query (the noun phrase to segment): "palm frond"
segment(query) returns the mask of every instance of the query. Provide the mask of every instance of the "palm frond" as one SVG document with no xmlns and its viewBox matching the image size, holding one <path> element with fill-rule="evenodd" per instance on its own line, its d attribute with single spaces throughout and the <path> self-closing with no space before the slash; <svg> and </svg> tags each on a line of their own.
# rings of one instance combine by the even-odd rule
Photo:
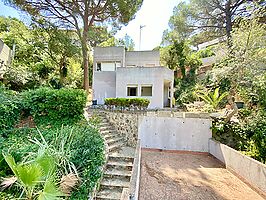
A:
<svg viewBox="0 0 266 200">
<path fill-rule="evenodd" d="M 45 183 L 44 188 L 42 192 L 40 192 L 38 199 L 39 200 L 59 200 L 64 199 L 60 197 L 66 196 L 60 191 L 59 191 L 55 184 L 51 179 L 47 179 Z"/>
</svg>

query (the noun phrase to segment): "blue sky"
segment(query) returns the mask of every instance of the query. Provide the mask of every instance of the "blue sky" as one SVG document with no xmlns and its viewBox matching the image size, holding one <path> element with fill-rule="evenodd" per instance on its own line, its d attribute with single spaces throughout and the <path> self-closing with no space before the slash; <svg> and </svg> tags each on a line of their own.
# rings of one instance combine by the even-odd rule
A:
<svg viewBox="0 0 266 200">
<path fill-rule="evenodd" d="M 160 45 L 163 32 L 168 26 L 168 21 L 173 12 L 173 8 L 181 1 L 177 0 L 144 0 L 143 4 L 141 8 L 137 13 L 135 19 L 131 21 L 128 25 L 122 28 L 116 35 L 117 38 L 121 38 L 127 34 L 134 40 L 135 44 L 135 50 L 139 50 L 139 38 L 140 32 L 139 28 L 141 24 L 146 26 L 142 29 L 141 40 L 141 50 L 150 50 L 159 45 Z M 0 15 L 15 17 L 21 19 L 24 17 L 19 12 L 12 8 L 4 5 L 2 1 L 0 0 Z"/>
</svg>

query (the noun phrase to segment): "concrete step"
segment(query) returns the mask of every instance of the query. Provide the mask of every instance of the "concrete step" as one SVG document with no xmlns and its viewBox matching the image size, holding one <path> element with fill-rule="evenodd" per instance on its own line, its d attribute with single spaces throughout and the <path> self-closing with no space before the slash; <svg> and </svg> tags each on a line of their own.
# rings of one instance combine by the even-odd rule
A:
<svg viewBox="0 0 266 200">
<path fill-rule="evenodd" d="M 101 182 L 100 186 L 102 189 L 107 188 L 115 188 L 119 187 L 124 188 L 124 187 L 128 188 L 130 186 L 130 182 L 127 179 L 123 178 L 103 178 Z"/>
<path fill-rule="evenodd" d="M 117 137 L 106 139 L 106 141 L 108 145 L 109 146 L 110 146 L 115 143 L 120 142 L 124 141 L 123 140 L 123 138 L 118 136 Z"/>
<path fill-rule="evenodd" d="M 107 169 L 104 174 L 105 177 L 115 177 L 119 176 L 126 177 L 130 179 L 131 175 L 131 171 L 127 170 L 110 169 L 109 169 Z"/>
<path fill-rule="evenodd" d="M 120 149 L 124 144 L 122 144 L 124 143 L 120 141 L 120 142 L 113 143 L 112 145 L 108 146 L 108 148 L 109 152 L 113 152 Z"/>
<path fill-rule="evenodd" d="M 103 200 L 103 199 L 110 200 L 120 200 L 122 192 L 121 193 L 121 189 L 113 188 L 109 189 L 107 188 L 102 190 L 101 190 L 97 193 L 96 198 L 96 199 L 100 199 L 98 200 L 102 199 Z"/>
</svg>

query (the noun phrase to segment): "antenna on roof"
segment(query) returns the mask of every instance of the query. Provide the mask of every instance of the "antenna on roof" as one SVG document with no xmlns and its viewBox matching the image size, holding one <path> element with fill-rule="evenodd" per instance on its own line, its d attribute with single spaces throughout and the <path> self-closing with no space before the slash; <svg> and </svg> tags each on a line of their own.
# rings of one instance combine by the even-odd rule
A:
<svg viewBox="0 0 266 200">
<path fill-rule="evenodd" d="M 146 27 L 146 25 L 140 25 L 140 31 L 139 44 L 139 52 L 141 49 L 141 32 L 144 27 Z"/>
</svg>

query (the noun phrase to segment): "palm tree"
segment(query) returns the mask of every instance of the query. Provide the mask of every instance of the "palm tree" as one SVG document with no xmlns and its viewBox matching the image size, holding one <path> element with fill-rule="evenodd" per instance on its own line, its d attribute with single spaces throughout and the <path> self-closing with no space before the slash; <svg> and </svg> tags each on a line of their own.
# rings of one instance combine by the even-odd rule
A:
<svg viewBox="0 0 266 200">
<path fill-rule="evenodd" d="M 220 95 L 219 92 L 219 88 L 217 88 L 213 91 L 215 92 L 209 92 L 211 91 L 205 92 L 207 91 L 200 90 L 196 92 L 196 95 L 212 107 L 212 109 L 217 110 L 219 105 L 223 99 L 227 96 L 228 96 L 228 92 L 225 92 Z"/>
</svg>

